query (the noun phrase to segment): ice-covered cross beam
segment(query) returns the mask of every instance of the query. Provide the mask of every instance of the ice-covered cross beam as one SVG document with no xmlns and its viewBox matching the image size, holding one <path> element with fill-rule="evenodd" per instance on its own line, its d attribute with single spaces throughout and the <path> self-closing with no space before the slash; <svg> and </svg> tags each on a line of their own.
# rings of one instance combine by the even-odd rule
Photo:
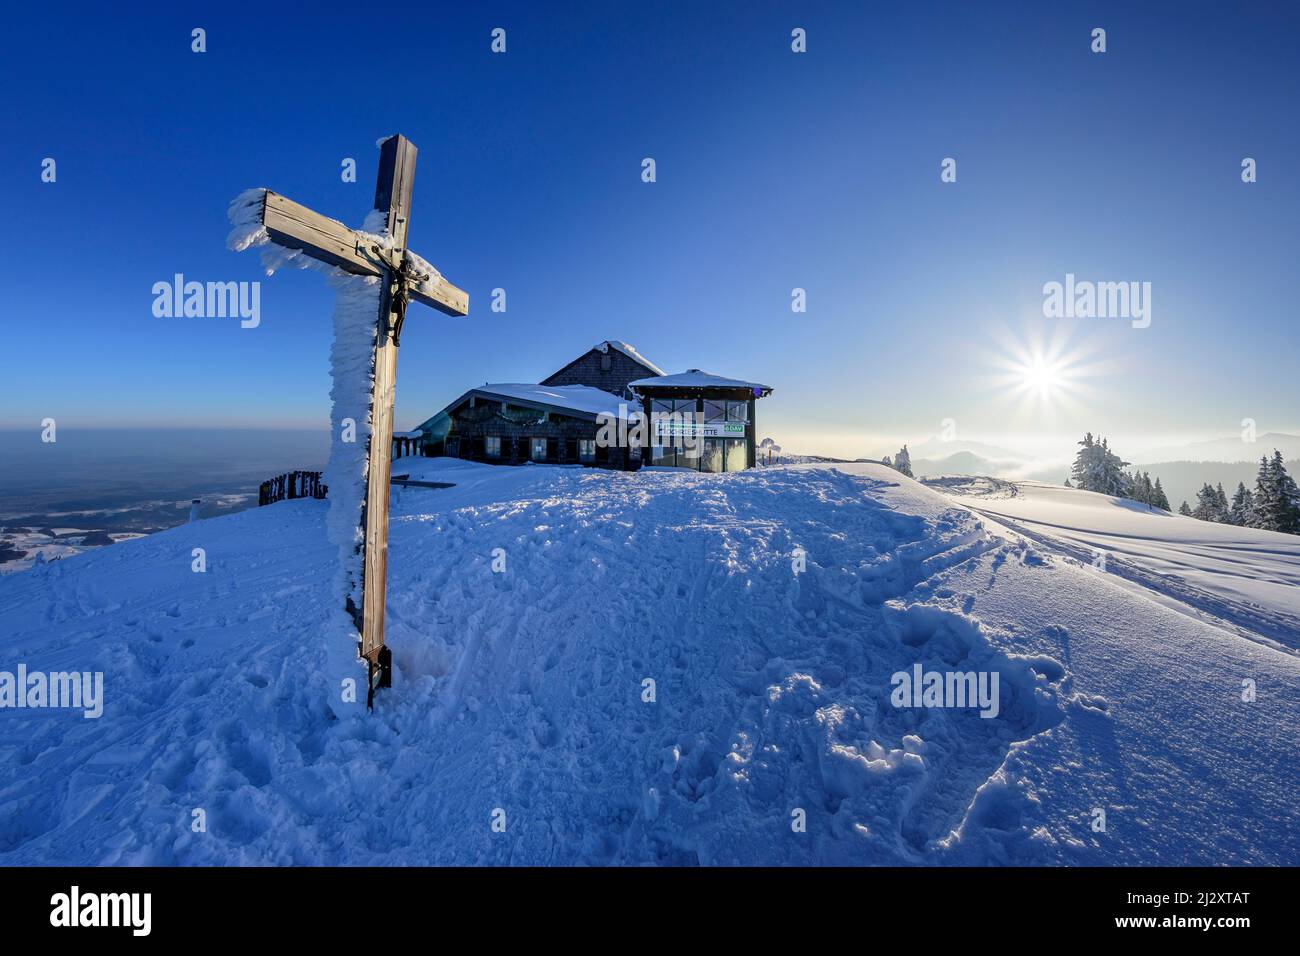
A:
<svg viewBox="0 0 1300 956">
<path fill-rule="evenodd" d="M 263 194 L 261 212 L 256 214 L 272 242 L 283 247 L 297 249 L 317 260 L 358 275 L 380 276 L 385 266 L 376 253 L 388 254 L 386 250 L 376 250 L 372 238 L 337 221 L 320 215 L 276 192 L 268 190 Z M 417 281 L 411 283 L 410 298 L 453 316 L 468 315 L 468 296 L 464 291 L 449 282 L 419 257 L 407 252 Z"/>
<path fill-rule="evenodd" d="M 365 495 L 361 510 L 360 579 L 360 607 L 349 595 L 346 608 L 360 632 L 360 655 L 369 663 L 369 703 L 376 688 L 391 684 L 391 656 L 384 643 L 389 496 L 397 349 L 408 303 L 413 300 L 455 316 L 468 315 L 468 294 L 445 279 L 433 266 L 407 249 L 412 190 L 417 150 L 404 136 L 396 135 L 382 141 L 373 215 L 367 227 L 377 228 L 375 219 L 383 219 L 382 232 L 357 231 L 267 189 L 243 194 L 231 209 L 236 228 L 229 242 L 240 250 L 256 243 L 272 243 L 357 276 L 378 279 L 378 308 L 374 324 L 356 341 L 374 341 Z"/>
</svg>

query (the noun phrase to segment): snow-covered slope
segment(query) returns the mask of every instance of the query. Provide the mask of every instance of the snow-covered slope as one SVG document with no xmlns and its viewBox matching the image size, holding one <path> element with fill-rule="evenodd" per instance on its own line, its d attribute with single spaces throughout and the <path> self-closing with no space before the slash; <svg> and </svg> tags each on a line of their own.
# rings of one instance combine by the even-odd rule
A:
<svg viewBox="0 0 1300 956">
<path fill-rule="evenodd" d="M 994 527 L 962 505 L 878 465 L 798 466 L 716 476 L 649 469 L 636 474 L 405 459 L 399 470 L 456 487 L 394 489 L 388 616 L 398 674 L 373 713 L 335 714 L 338 696 L 321 642 L 334 621 L 330 583 L 336 551 L 326 542 L 324 502 L 298 500 L 182 527 L 0 580 L 0 668 L 105 671 L 105 716 L 93 721 L 67 711 L 0 710 L 0 864 L 119 863 L 1283 863 L 1300 863 L 1295 742 L 1300 726 L 1300 661 L 1292 654 L 1154 602 L 1144 593 Z M 915 665 L 998 673 L 1002 708 L 991 720 L 971 710 L 894 708 L 889 677 Z M 207 573 L 190 570 L 194 547 L 207 549 Z M 1258 700 L 1242 702 L 1243 679 L 1258 685 Z M 206 812 L 208 832 L 192 832 L 196 809 Z M 806 571 L 794 574 L 796 548 L 806 554 Z"/>
<path fill-rule="evenodd" d="M 1162 511 L 1129 500 L 1033 481 L 1008 482 L 995 479 L 937 478 L 925 482 L 954 496 L 957 500 L 1057 553 L 1068 554 L 1092 565 L 1104 552 L 1106 572 L 1141 588 L 1145 595 L 1201 619 L 1273 645 L 1300 651 L 1300 537 L 1202 521 Z"/>
</svg>

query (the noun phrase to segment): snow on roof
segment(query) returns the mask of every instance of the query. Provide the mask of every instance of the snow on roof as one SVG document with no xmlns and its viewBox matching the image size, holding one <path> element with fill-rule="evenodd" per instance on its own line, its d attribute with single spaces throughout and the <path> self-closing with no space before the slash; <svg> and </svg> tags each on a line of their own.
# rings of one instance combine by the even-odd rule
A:
<svg viewBox="0 0 1300 956">
<path fill-rule="evenodd" d="M 607 340 L 598 344 L 593 348 L 605 354 L 611 347 L 650 369 L 660 376 L 667 374 L 643 356 L 630 344 L 617 340 Z"/>
<path fill-rule="evenodd" d="M 487 394 L 509 400 L 522 401 L 592 415 L 608 414 L 612 416 L 619 416 L 621 404 L 626 410 L 627 402 L 610 393 L 593 387 L 578 385 L 553 386 L 519 383 L 489 383 L 471 390 L 471 394 Z"/>
<path fill-rule="evenodd" d="M 742 388 L 750 390 L 758 389 L 768 393 L 773 389 L 769 386 L 756 383 L 728 378 L 704 372 L 698 369 L 691 369 L 684 373 L 640 379 L 629 383 L 632 388 L 648 387 L 687 388 Z"/>
</svg>

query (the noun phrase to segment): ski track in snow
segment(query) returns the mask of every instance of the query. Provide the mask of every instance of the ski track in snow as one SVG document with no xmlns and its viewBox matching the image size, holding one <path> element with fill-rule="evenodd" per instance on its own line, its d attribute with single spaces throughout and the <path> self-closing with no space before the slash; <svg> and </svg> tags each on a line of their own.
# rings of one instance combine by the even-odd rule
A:
<svg viewBox="0 0 1300 956">
<path fill-rule="evenodd" d="M 326 503 L 300 500 L 188 525 L 0 580 L 0 667 L 105 671 L 105 714 L 99 721 L 64 711 L 0 711 L 0 864 L 557 864 L 1297 862 L 1294 747 L 1300 670 L 1293 658 L 1156 605 L 1087 570 L 991 531 L 972 511 L 876 465 L 801 466 L 713 476 L 651 469 L 636 474 L 406 459 L 412 477 L 456 482 L 450 489 L 393 488 L 388 624 L 397 675 L 372 715 L 338 706 L 324 644 L 337 622 L 331 586 L 338 554 L 326 539 Z M 937 670 L 994 670 L 1001 676 L 1001 713 L 892 707 L 889 676 L 918 662 Z M 1258 677 L 1270 703 L 1250 712 L 1236 701 L 1241 673 Z M 1093 833 L 1091 809 L 1109 807 L 1111 834 Z M 208 572 L 191 572 L 191 548 L 207 548 Z M 807 832 L 791 831 L 793 809 L 806 812 Z M 495 808 L 506 811 L 506 833 L 490 829 Z M 207 832 L 192 832 L 193 810 L 207 813 Z M 643 679 L 655 680 L 657 701 L 642 702 Z M 795 547 L 806 551 L 806 572 L 792 573 Z M 495 548 L 504 549 L 506 572 L 492 572 Z"/>
<path fill-rule="evenodd" d="M 1300 656 L 1300 539 L 1207 523 L 1147 510 L 1133 503 L 1035 482 L 1014 483 L 997 479 L 939 478 L 923 482 L 951 494 L 978 513 L 1045 548 L 1090 566 L 1100 551 L 1107 553 L 1106 572 L 1142 588 L 1145 594 L 1171 608 L 1270 647 Z M 1291 598 L 1285 602 L 1252 599 L 1241 586 L 1263 582 Z M 1084 502 L 1070 516 L 1042 507 L 1051 498 Z M 1176 520 L 1182 536 L 1162 540 L 1159 521 Z M 1102 512 L 1093 524 L 1082 523 L 1077 519 L 1091 511 Z M 1114 518 L 1117 509 L 1130 512 Z"/>
</svg>

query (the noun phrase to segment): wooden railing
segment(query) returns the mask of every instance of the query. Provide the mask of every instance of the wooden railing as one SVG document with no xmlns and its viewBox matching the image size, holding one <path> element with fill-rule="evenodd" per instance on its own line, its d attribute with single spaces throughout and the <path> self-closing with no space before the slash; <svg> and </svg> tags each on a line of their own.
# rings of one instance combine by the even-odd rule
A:
<svg viewBox="0 0 1300 956">
<path fill-rule="evenodd" d="M 259 506 L 263 506 L 286 499 L 305 498 L 326 499 L 328 487 L 321 481 L 321 471 L 294 471 L 277 476 L 262 483 L 259 488 Z"/>
</svg>

